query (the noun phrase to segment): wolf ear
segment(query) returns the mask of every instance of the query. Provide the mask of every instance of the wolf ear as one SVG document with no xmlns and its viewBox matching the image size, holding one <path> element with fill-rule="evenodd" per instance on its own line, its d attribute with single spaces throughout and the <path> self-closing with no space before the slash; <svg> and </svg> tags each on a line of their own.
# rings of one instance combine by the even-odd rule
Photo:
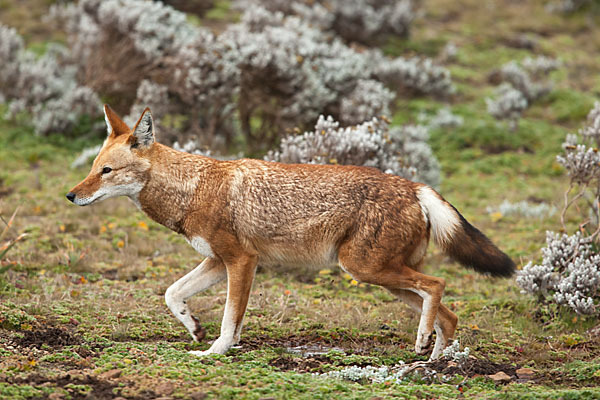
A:
<svg viewBox="0 0 600 400">
<path fill-rule="evenodd" d="M 114 110 L 112 110 L 108 104 L 104 104 L 104 109 L 105 119 L 107 127 L 108 136 L 116 137 L 126 133 L 130 132 L 130 129 L 126 123 L 121 120 Z"/>
<path fill-rule="evenodd" d="M 151 113 L 149 108 L 146 108 L 139 119 L 135 126 L 133 130 L 133 137 L 134 141 L 132 144 L 132 148 L 146 148 L 152 145 L 155 141 L 155 135 L 154 124 Z"/>
</svg>

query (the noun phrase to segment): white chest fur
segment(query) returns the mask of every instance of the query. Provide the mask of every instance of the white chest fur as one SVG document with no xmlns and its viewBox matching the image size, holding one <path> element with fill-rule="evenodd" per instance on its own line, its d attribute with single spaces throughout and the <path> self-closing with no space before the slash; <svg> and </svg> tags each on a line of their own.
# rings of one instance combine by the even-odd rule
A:
<svg viewBox="0 0 600 400">
<path fill-rule="evenodd" d="M 200 236 L 196 236 L 189 238 L 185 238 L 197 252 L 206 257 L 210 257 L 214 255 L 211 248 L 209 243 L 203 238 Z"/>
</svg>

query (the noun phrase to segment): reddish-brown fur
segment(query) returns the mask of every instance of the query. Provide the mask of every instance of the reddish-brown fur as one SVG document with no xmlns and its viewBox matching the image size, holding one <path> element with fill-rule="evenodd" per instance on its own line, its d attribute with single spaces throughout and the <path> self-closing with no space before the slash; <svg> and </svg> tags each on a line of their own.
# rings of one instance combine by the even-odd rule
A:
<svg viewBox="0 0 600 400">
<path fill-rule="evenodd" d="M 438 333 L 434 358 L 454 335 L 457 319 L 451 311 L 440 303 L 445 285 L 444 279 L 424 275 L 420 271 L 430 233 L 430 222 L 418 196 L 423 185 L 372 168 L 334 165 L 292 165 L 248 159 L 225 161 L 179 152 L 148 139 L 154 128 L 150 120 L 150 131 L 138 133 L 140 122 L 131 131 L 107 106 L 106 115 L 112 131 L 94 163 L 89 176 L 71 191 L 78 198 L 92 198 L 99 189 L 112 197 L 111 187 L 135 180 L 141 189 L 134 194 L 127 193 L 150 218 L 206 247 L 207 261 L 174 285 L 167 297 L 168 305 L 198 340 L 201 326 L 187 317 L 186 297 L 227 276 L 228 296 L 221 337 L 211 348 L 212 352 L 224 352 L 238 339 L 257 263 L 277 263 L 322 265 L 337 263 L 357 280 L 383 286 L 402 299 L 419 312 L 424 307 L 416 349 L 421 354 L 430 347 L 433 329 Z M 100 171 L 108 164 L 114 171 L 107 175 Z M 459 234 L 464 231 L 450 224 Z"/>
</svg>

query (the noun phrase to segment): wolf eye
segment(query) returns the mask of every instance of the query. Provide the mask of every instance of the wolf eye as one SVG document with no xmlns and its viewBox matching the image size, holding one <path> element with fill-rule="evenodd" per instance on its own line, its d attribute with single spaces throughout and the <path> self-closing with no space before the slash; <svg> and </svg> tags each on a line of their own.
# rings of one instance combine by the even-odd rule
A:
<svg viewBox="0 0 600 400">
<path fill-rule="evenodd" d="M 102 170 L 102 174 L 106 174 L 111 172 L 112 170 L 112 168 L 108 167 L 104 167 Z"/>
</svg>

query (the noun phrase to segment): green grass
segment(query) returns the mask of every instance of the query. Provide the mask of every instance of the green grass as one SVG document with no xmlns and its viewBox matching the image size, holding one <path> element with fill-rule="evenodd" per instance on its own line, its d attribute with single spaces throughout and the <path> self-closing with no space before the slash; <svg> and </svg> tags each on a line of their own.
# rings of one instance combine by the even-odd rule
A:
<svg viewBox="0 0 600 400">
<path fill-rule="evenodd" d="M 74 171 L 68 166 L 82 148 L 102 142 L 101 138 L 86 136 L 86 122 L 76 138 L 34 136 L 25 114 L 14 121 L 0 120 L 0 214 L 6 220 L 17 206 L 21 207 L 8 237 L 24 232 L 29 236 L 9 251 L 0 271 L 0 399 L 40 398 L 57 391 L 72 399 L 93 396 L 200 398 L 203 392 L 210 398 L 365 398 L 382 397 L 455 399 L 462 393 L 466 398 L 531 399 L 599 398 L 600 345 L 592 330 L 599 322 L 521 294 L 513 279 L 489 279 L 451 263 L 432 246 L 425 270 L 448 281 L 444 301 L 460 318 L 457 338 L 478 359 L 536 369 L 536 380 L 499 386 L 485 377 L 454 376 L 444 383 L 413 375 L 401 384 L 357 383 L 327 379 L 311 374 L 357 365 L 387 366 L 423 359 L 412 352 L 418 321 L 408 308 L 378 287 L 354 283 L 339 270 L 259 268 L 246 315 L 242 347 L 225 355 L 201 359 L 190 356 L 187 351 L 208 348 L 208 342 L 192 343 L 184 328 L 165 307 L 163 295 L 168 286 L 202 260 L 184 240 L 143 216 L 126 199 L 116 199 L 81 209 L 66 202 L 63 195 L 87 174 L 86 167 Z M 442 194 L 521 265 L 539 258 L 546 231 L 560 229 L 558 215 L 541 220 L 510 216 L 490 216 L 485 208 L 499 205 L 504 199 L 545 201 L 560 207 L 567 181 L 555 159 L 567 132 L 577 130 L 598 95 L 600 66 L 595 55 L 600 35 L 586 24 L 585 14 L 562 17 L 544 12 L 543 1 L 507 4 L 493 13 L 477 0 L 460 5 L 449 0 L 425 1 L 424 19 L 416 21 L 410 40 L 389 40 L 384 47 L 389 54 L 426 54 L 435 57 L 447 42 L 457 43 L 458 58 L 449 65 L 459 92 L 445 103 L 428 98 L 398 99 L 393 124 L 416 122 L 420 113 L 432 114 L 444 106 L 465 119 L 461 128 L 432 130 L 430 142 L 443 170 Z M 562 57 L 567 65 L 551 77 L 556 89 L 527 110 L 515 133 L 487 114 L 484 99 L 493 92 L 487 76 L 503 62 L 528 56 L 530 52 L 506 46 L 506 39 L 525 31 L 538 42 L 538 52 Z M 220 284 L 189 301 L 193 312 L 207 329 L 209 342 L 218 336 L 225 295 L 225 284 Z M 299 344 L 341 348 L 343 353 L 331 351 L 308 363 L 306 358 L 288 351 Z M 230 19 L 227 2 L 220 2 L 201 24 Z M 72 341 L 65 344 L 43 334 L 57 328 Z M 120 369 L 119 378 L 103 378 L 103 372 Z M 569 215 L 569 223 L 575 226 L 578 216 Z M 21 30 L 34 29 L 36 24 L 24 24 Z M 21 8 L 10 11 L 24 19 Z"/>
</svg>

